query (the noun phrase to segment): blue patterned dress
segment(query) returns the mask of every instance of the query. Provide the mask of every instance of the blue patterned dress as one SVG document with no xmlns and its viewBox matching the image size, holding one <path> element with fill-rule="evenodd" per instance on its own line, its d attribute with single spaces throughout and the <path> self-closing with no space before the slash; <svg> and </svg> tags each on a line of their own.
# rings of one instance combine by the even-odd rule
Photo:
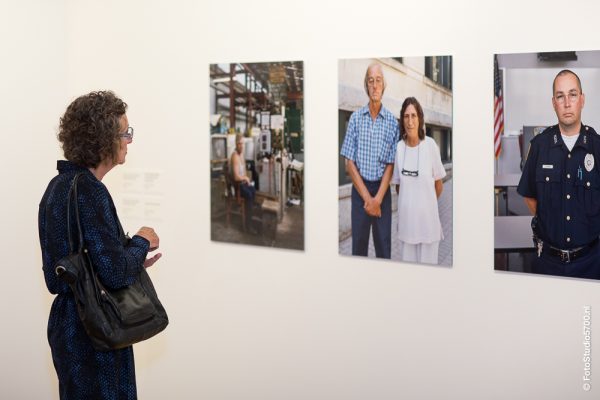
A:
<svg viewBox="0 0 600 400">
<path fill-rule="evenodd" d="M 74 177 L 77 173 L 84 172 L 78 182 L 78 203 L 85 244 L 100 280 L 107 288 L 119 288 L 132 284 L 142 267 L 148 251 L 149 241 L 136 235 L 123 246 L 122 230 L 113 201 L 106 187 L 88 169 L 80 167 L 68 161 L 58 161 L 57 166 L 59 173 L 49 184 L 40 203 L 38 220 L 45 281 L 49 292 L 56 295 L 50 313 L 47 332 L 54 365 L 57 372 L 61 399 L 97 400 L 137 399 L 133 351 L 131 346 L 120 350 L 100 352 L 94 350 L 79 318 L 74 298 L 68 285 L 57 278 L 54 271 L 55 263 L 70 252 L 66 220 L 67 196 Z M 71 230 L 77 232 L 73 217 Z"/>
</svg>

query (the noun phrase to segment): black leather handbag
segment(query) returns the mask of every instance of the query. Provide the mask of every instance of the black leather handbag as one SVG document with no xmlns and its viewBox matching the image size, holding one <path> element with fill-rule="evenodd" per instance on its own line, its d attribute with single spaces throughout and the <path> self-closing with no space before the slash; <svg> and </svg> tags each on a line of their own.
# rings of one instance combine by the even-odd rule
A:
<svg viewBox="0 0 600 400">
<path fill-rule="evenodd" d="M 77 182 L 81 174 L 77 174 L 74 179 L 69 192 L 67 204 L 67 221 L 69 241 L 71 254 L 59 260 L 56 265 L 55 271 L 59 278 L 66 282 L 72 290 L 76 301 L 79 316 L 94 348 L 99 351 L 107 351 L 122 348 L 147 339 L 164 330 L 168 324 L 168 316 L 158 297 L 148 274 L 143 267 L 135 282 L 131 285 L 117 290 L 110 290 L 104 287 L 98 278 L 84 244 L 77 201 Z M 78 231 L 78 247 L 71 233 L 71 202 L 73 198 L 74 213 Z M 122 240 L 128 240 L 120 227 Z"/>
</svg>

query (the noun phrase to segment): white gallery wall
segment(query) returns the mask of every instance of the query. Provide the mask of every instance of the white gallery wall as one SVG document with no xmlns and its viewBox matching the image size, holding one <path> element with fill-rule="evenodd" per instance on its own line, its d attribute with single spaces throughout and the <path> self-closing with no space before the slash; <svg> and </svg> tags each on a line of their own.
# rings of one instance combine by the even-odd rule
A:
<svg viewBox="0 0 600 400">
<path fill-rule="evenodd" d="M 67 8 L 64 2 L 55 3 L 25 0 L 17 5 L 7 1 L 0 1 L 0 135 L 2 139 L 0 178 L 2 185 L 0 205 L 0 252 L 2 256 L 0 286 L 0 312 L 3 317 L 0 339 L 0 397 L 19 399 L 46 398 L 57 392 L 56 378 L 51 374 L 52 367 L 48 344 L 45 340 L 47 316 L 51 299 L 41 275 L 40 252 L 36 229 L 38 204 L 60 152 L 56 145 L 55 130 L 58 124 L 57 115 L 63 112 L 67 91 L 66 30 Z"/>
<path fill-rule="evenodd" d="M 583 391 L 583 306 L 600 309 L 600 282 L 493 271 L 493 54 L 561 50 L 600 50 L 600 41 L 595 22 L 600 6 L 591 0 L 578 2 L 576 12 L 560 1 L 505 2 L 471 1 L 290 2 L 268 0 L 216 2 L 164 1 L 21 0 L 0 2 L 0 136 L 2 140 L 1 265 L 0 399 L 57 399 L 57 383 L 46 338 L 46 322 L 52 299 L 44 286 L 37 235 L 37 205 L 61 153 L 55 136 L 60 115 L 74 97 L 95 89 L 112 89 L 130 105 L 128 116 L 136 134 L 125 165 L 110 172 L 105 181 L 116 202 L 126 231 L 135 232 L 142 223 L 154 226 L 160 235 L 163 258 L 150 273 L 172 322 L 164 333 L 135 347 L 139 398 L 144 399 L 272 400 L 289 399 L 593 399 L 600 390 L 600 352 L 593 347 L 592 392 Z M 454 267 L 434 267 L 338 256 L 337 109 L 338 59 L 420 55 L 453 54 L 454 222 Z M 305 249 L 304 253 L 210 242 L 208 64 L 218 62 L 254 61 L 303 60 L 305 69 Z M 146 178 L 158 183 L 148 190 Z"/>
</svg>

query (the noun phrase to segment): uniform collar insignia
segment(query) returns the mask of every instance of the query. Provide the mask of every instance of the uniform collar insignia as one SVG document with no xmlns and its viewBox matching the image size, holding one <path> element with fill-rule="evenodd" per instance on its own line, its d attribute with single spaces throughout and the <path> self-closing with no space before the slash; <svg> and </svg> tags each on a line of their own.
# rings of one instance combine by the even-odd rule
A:
<svg viewBox="0 0 600 400">
<path fill-rule="evenodd" d="M 579 146 L 582 147 L 587 150 L 589 146 L 589 139 L 588 141 L 589 132 L 585 130 L 582 125 L 582 128 L 578 139 L 576 142 L 575 146 Z"/>
</svg>

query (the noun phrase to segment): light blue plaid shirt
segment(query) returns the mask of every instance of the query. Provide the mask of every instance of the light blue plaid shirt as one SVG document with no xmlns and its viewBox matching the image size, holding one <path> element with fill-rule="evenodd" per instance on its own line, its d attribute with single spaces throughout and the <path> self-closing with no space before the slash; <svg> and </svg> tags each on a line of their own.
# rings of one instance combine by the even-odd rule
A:
<svg viewBox="0 0 600 400">
<path fill-rule="evenodd" d="M 393 164 L 395 159 L 396 145 L 399 138 L 399 128 L 397 120 L 391 112 L 382 106 L 376 119 L 373 123 L 368 105 L 356 111 L 351 115 L 341 151 L 343 157 L 355 163 L 362 178 L 368 181 L 377 181 L 381 179 L 387 164 Z"/>
</svg>

